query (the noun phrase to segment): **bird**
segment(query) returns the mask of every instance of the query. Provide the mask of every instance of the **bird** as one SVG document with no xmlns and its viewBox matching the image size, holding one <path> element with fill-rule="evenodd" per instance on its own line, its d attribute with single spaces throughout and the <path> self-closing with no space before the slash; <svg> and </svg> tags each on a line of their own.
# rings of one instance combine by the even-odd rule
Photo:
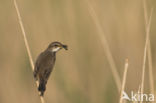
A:
<svg viewBox="0 0 156 103">
<path fill-rule="evenodd" d="M 39 82 L 38 91 L 40 92 L 40 96 L 44 96 L 44 93 L 46 89 L 46 85 L 49 77 L 52 71 L 55 64 L 56 57 L 56 53 L 63 48 L 66 50 L 68 50 L 67 45 L 65 45 L 59 42 L 55 41 L 55 42 L 50 43 L 46 49 L 42 52 L 41 52 L 37 58 L 35 63 L 33 75 L 34 75 L 35 80 Z"/>
</svg>

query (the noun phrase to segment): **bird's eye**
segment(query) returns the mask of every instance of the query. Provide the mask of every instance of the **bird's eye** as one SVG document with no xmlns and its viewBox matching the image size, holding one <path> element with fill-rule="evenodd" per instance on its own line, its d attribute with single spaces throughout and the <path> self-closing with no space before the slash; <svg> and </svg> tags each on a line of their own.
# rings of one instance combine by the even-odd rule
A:
<svg viewBox="0 0 156 103">
<path fill-rule="evenodd" d="M 59 45 L 54 45 L 56 47 Z"/>
</svg>

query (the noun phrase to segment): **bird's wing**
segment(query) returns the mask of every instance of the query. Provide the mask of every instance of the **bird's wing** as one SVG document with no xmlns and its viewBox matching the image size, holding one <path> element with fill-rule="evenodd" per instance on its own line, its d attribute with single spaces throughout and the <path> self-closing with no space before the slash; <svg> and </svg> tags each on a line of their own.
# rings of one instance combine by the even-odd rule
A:
<svg viewBox="0 0 156 103">
<path fill-rule="evenodd" d="M 37 77 L 40 67 L 39 69 L 39 65 L 41 61 L 39 61 L 43 58 L 41 58 L 43 54 L 42 52 L 37 58 L 35 63 L 34 70 L 33 75 L 34 73 L 34 77 L 37 81 Z"/>
<path fill-rule="evenodd" d="M 39 66 L 42 68 L 41 73 L 42 77 L 46 79 L 48 79 L 50 74 L 52 71 L 53 67 L 55 63 L 55 54 L 54 56 L 51 52 L 47 52 L 45 56 L 43 56 L 45 57 L 41 59 L 45 62 L 43 63 L 42 61 L 42 65 Z"/>
</svg>

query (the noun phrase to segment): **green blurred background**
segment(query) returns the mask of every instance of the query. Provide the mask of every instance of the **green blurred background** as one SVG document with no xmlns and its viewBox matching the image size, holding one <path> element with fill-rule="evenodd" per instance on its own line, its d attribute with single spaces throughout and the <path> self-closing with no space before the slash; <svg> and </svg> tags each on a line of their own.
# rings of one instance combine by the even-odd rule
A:
<svg viewBox="0 0 156 103">
<path fill-rule="evenodd" d="M 119 94 L 105 53 L 99 38 L 97 28 L 89 12 L 87 2 L 84 0 L 17 0 L 21 14 L 34 62 L 39 53 L 41 52 L 53 41 L 59 41 L 69 46 L 69 51 L 60 51 L 57 55 L 57 59 L 54 71 L 52 73 L 47 85 L 47 89 L 45 93 L 45 97 L 46 103 L 117 103 L 119 100 Z M 90 3 L 95 11 L 103 29 L 116 65 L 121 79 L 123 75 L 125 59 L 129 58 L 129 68 L 126 83 L 126 90 L 129 94 L 131 90 L 137 91 L 141 82 L 141 78 L 144 48 L 146 36 L 145 31 L 145 25 L 143 4 L 143 0 L 89 0 Z M 21 30 L 18 21 L 15 9 L 13 4 L 13 0 L 0 0 L 0 77 L 0 103 L 39 103 L 40 101 L 35 83 L 33 77 L 31 68 L 25 46 Z M 156 22 L 156 0 L 147 0 L 147 11 L 149 16 L 151 8 L 154 7 L 151 25 L 150 37 L 153 65 L 153 75 L 156 71 L 156 49 L 155 45 L 156 41 L 156 28 L 155 30 Z M 145 76 L 145 93 L 149 93 L 149 83 L 148 64 L 147 66 Z M 156 81 L 156 75 L 154 75 L 154 81 Z"/>
</svg>

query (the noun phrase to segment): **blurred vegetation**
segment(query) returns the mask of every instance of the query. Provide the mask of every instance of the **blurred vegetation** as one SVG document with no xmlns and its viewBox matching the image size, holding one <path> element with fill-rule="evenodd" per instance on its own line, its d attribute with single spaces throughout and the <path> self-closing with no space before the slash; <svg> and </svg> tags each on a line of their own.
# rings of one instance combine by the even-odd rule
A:
<svg viewBox="0 0 156 103">
<path fill-rule="evenodd" d="M 60 51 L 57 55 L 57 59 L 55 68 L 48 82 L 45 97 L 46 103 L 117 103 L 119 100 L 119 95 L 107 58 L 97 35 L 97 29 L 94 24 L 85 1 L 81 0 L 17 0 L 26 32 L 34 62 L 41 51 L 45 49 L 50 42 L 55 41 L 59 41 L 69 46 L 69 51 Z M 121 79 L 123 74 L 125 58 L 129 58 L 129 67 L 126 84 L 126 90 L 129 94 L 130 90 L 137 91 L 141 81 L 143 54 L 145 42 L 145 26 L 143 6 L 142 0 L 89 0 L 95 10 L 104 31 L 114 59 L 118 69 Z M 13 2 L 13 0 L 0 0 L 0 13 L 1 11 L 0 22 L 0 71 L 0 103 L 16 103 L 20 101 L 22 103 L 40 103 L 36 88 L 24 43 Z M 151 26 L 150 35 L 150 39 L 152 52 L 153 66 L 153 73 L 155 73 L 156 63 L 156 50 L 155 46 L 156 40 L 156 28 L 155 30 L 156 22 L 156 10 L 154 9 Z M 145 92 L 149 92 L 149 88 L 148 65 L 145 73 Z M 156 6 L 156 0 L 147 0 L 148 16 L 150 13 L 150 9 Z M 156 81 L 156 75 L 154 75 L 154 81 Z"/>
</svg>

